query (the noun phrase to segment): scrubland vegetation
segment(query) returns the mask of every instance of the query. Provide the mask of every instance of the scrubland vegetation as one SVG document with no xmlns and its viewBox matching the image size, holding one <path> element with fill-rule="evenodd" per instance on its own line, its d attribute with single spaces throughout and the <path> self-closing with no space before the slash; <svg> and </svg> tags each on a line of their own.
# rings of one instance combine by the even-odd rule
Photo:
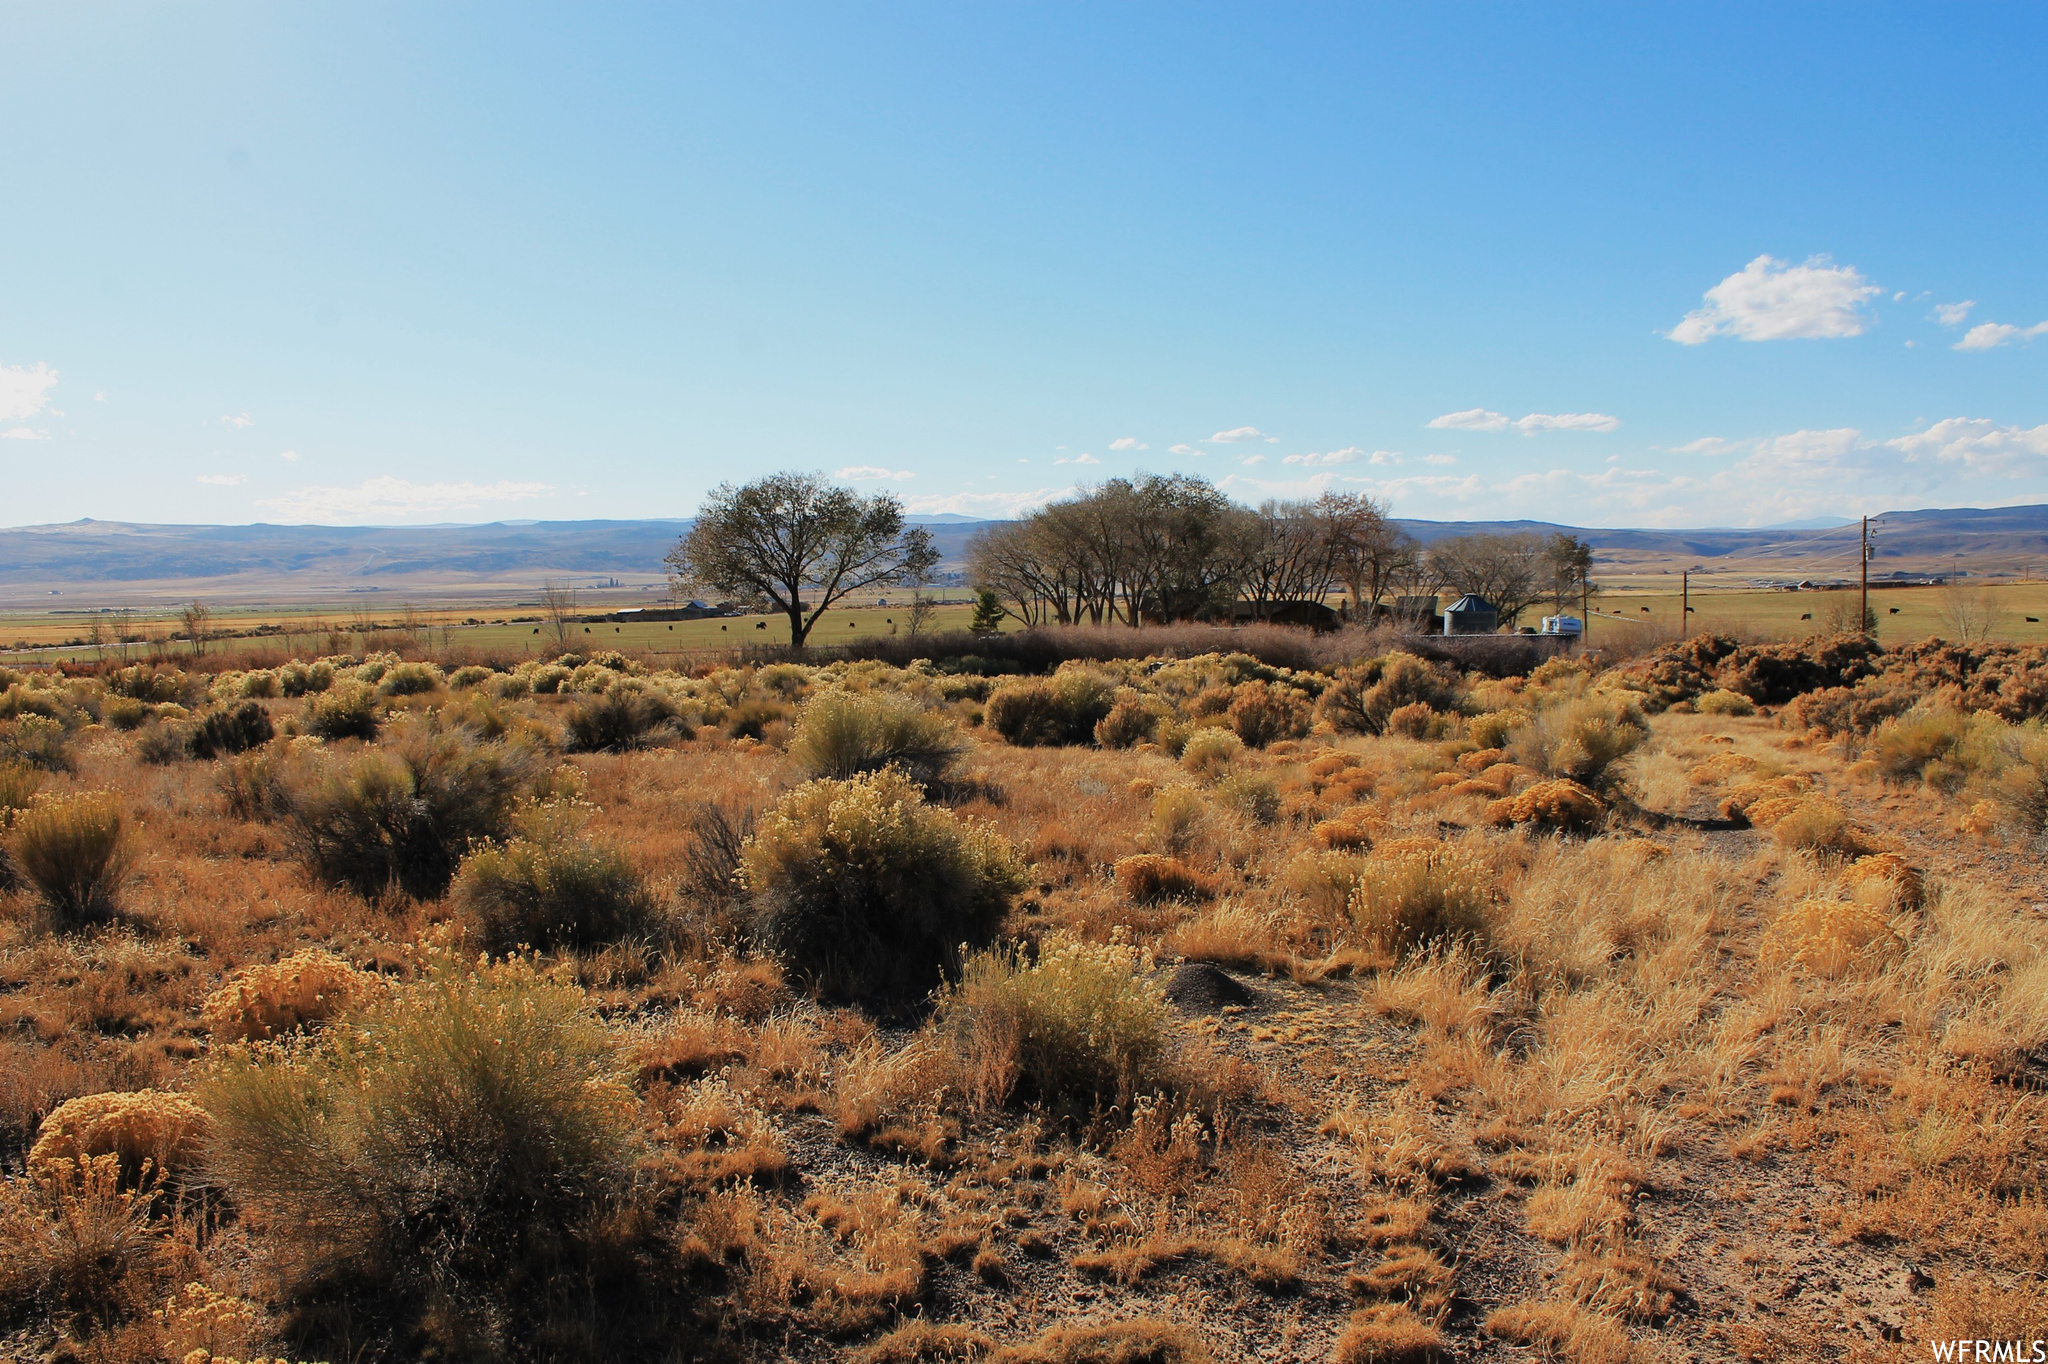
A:
<svg viewBox="0 0 2048 1364">
<path fill-rule="evenodd" d="M 1126 658 L 1095 636 L 1049 670 L 982 658 L 650 669 L 617 654 L 516 664 L 341 656 L 250 671 L 0 672 L 0 1300 L 9 1357 L 115 1361 L 384 1360 L 1342 1361 L 1924 1358 L 1930 1336 L 2048 1337 L 2048 1100 L 2048 656 L 2012 647 L 1695 639 L 1633 658 L 1463 669 L 1374 636 L 1306 644 L 1273 629 L 1236 635 L 1253 652 Z"/>
</svg>

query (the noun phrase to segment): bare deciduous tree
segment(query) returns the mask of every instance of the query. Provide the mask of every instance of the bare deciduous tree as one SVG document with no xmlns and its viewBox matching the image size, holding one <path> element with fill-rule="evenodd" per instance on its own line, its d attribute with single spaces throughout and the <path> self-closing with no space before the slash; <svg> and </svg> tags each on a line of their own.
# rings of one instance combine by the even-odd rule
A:
<svg viewBox="0 0 2048 1364">
<path fill-rule="evenodd" d="M 1449 591 L 1480 596 L 1496 608 L 1502 626 L 1512 626 L 1527 607 L 1543 598 L 1551 589 L 1547 560 L 1547 541 L 1537 534 L 1472 534 L 1440 541 L 1429 547 L 1428 556 Z"/>
<path fill-rule="evenodd" d="M 1396 576 L 1415 567 L 1419 551 L 1414 539 L 1392 521 L 1386 502 L 1356 494 L 1325 493 L 1316 504 L 1326 522 L 1331 542 L 1332 565 L 1338 579 L 1345 583 L 1356 619 L 1369 623 L 1377 616 L 1382 602 L 1393 589 Z"/>
<path fill-rule="evenodd" d="M 190 642 L 194 658 L 202 656 L 205 652 L 212 616 L 211 609 L 199 601 L 194 600 L 181 609 L 178 617 L 180 625 Z"/>
<path fill-rule="evenodd" d="M 570 628 L 576 609 L 576 593 L 570 584 L 550 579 L 543 583 L 541 601 L 544 618 L 558 648 L 567 650 L 570 640 Z"/>
<path fill-rule="evenodd" d="M 1944 635 L 1957 643 L 1981 643 L 1999 629 L 2001 615 L 1995 597 L 1988 588 L 1952 581 L 1943 588 L 1940 606 Z"/>
<path fill-rule="evenodd" d="M 792 645 L 802 646 L 823 612 L 847 595 L 876 587 L 921 580 L 939 560 L 927 530 L 905 526 L 900 502 L 886 493 L 864 498 L 849 489 L 832 486 L 816 475 L 783 473 L 740 487 L 721 485 L 698 513 L 695 526 L 665 558 L 677 580 L 699 580 L 733 597 L 770 606 L 788 618 Z"/>
</svg>

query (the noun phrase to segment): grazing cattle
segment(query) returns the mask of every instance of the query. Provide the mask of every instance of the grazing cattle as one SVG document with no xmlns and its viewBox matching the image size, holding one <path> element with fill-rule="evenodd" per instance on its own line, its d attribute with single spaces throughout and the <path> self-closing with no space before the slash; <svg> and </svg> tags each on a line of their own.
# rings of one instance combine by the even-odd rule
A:
<svg viewBox="0 0 2048 1364">
<path fill-rule="evenodd" d="M 1640 608 L 1643 613 L 1650 613 L 1651 608 L 1644 606 Z"/>
<path fill-rule="evenodd" d="M 2027 623 L 2039 623 L 2039 618 L 2031 616 L 2027 616 L 2024 618 Z"/>
<path fill-rule="evenodd" d="M 1894 608 L 1889 608 L 1889 615 L 1896 615 L 1900 613 L 1900 608 L 1892 607 Z"/>
<path fill-rule="evenodd" d="M 758 630 L 766 630 L 768 624 L 764 621 L 762 622 L 757 622 L 755 628 Z"/>
<path fill-rule="evenodd" d="M 1811 613 L 1805 613 L 1799 618 L 1803 621 L 1811 620 L 1812 617 Z"/>
</svg>

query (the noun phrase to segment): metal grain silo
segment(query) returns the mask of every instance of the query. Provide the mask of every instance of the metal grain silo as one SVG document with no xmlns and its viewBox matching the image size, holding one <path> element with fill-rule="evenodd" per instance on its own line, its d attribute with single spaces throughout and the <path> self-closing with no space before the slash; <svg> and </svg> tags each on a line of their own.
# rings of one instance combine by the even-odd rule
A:
<svg viewBox="0 0 2048 1364">
<path fill-rule="evenodd" d="M 1443 612 L 1443 626 L 1445 635 L 1494 634 L 1498 628 L 1498 611 L 1493 605 L 1477 595 L 1469 593 L 1461 597 Z"/>
</svg>

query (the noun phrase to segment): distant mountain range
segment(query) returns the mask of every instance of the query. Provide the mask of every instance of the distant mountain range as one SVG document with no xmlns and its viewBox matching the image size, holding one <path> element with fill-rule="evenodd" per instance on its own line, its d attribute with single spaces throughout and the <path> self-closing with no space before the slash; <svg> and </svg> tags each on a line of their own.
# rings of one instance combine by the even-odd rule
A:
<svg viewBox="0 0 2048 1364">
<path fill-rule="evenodd" d="M 692 524 L 686 520 L 656 520 L 507 522 L 419 527 L 232 526 L 160 525 L 96 521 L 0 529 L 0 590 L 13 601 L 45 595 L 131 595 L 140 592 L 309 595 L 368 589 L 403 592 L 480 586 L 529 591 L 549 576 L 617 578 L 625 588 L 659 581 L 665 555 Z M 1854 576 L 1859 528 L 1855 523 L 1811 529 L 1580 529 L 1540 521 L 1403 521 L 1399 523 L 1423 543 L 1472 532 L 1570 532 L 1587 540 L 1613 572 L 1690 568 L 1737 573 Z M 1875 568 L 1881 572 L 2034 572 L 2048 567 L 2048 505 L 2004 508 L 1901 511 L 1874 518 Z M 913 517 L 931 530 L 948 568 L 959 569 L 973 535 L 992 523 L 958 516 Z"/>
</svg>

